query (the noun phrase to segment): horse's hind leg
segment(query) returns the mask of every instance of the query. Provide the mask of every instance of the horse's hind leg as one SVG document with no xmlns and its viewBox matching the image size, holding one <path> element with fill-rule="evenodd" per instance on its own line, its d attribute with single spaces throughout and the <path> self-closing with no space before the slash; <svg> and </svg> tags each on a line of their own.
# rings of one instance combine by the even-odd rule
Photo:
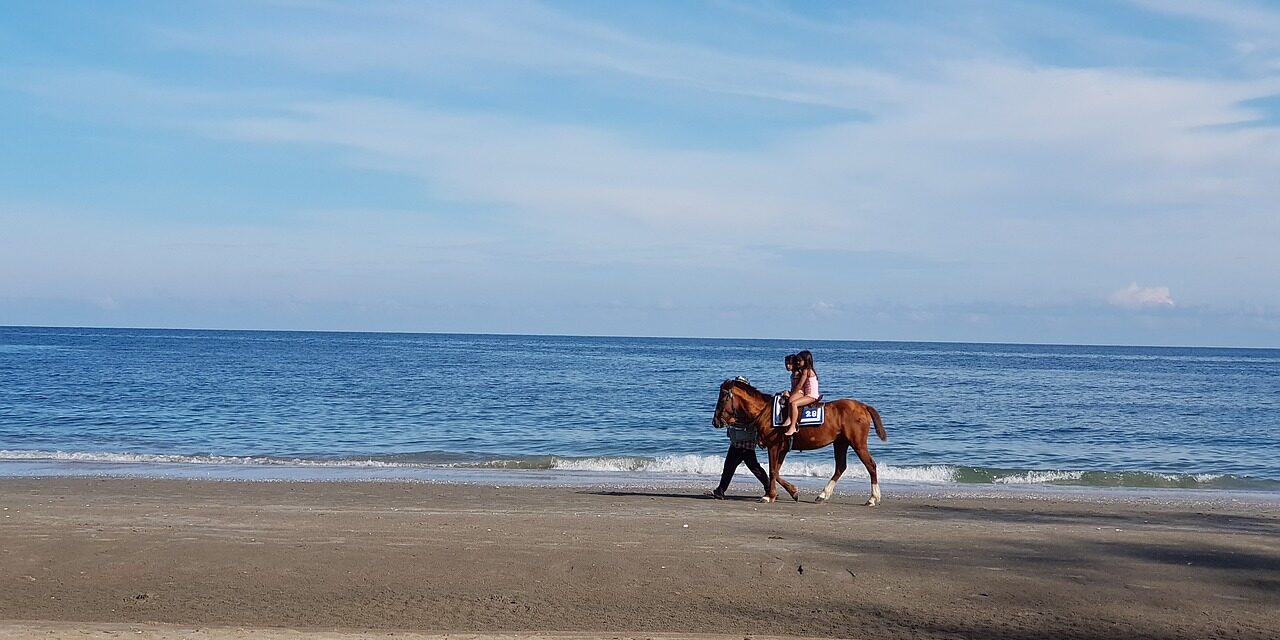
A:
<svg viewBox="0 0 1280 640">
<path fill-rule="evenodd" d="M 850 444 L 842 438 L 838 438 L 833 444 L 833 448 L 835 453 L 835 472 L 820 494 L 816 498 L 815 502 L 822 502 L 830 498 L 838 481 L 846 470 L 847 466 L 847 452 Z"/>
<path fill-rule="evenodd" d="M 876 464 L 865 444 L 860 447 L 855 447 L 855 451 L 867 470 L 870 477 L 871 485 L 871 496 L 865 504 L 865 506 L 877 506 L 881 501 L 881 492 L 879 487 Z"/>
</svg>

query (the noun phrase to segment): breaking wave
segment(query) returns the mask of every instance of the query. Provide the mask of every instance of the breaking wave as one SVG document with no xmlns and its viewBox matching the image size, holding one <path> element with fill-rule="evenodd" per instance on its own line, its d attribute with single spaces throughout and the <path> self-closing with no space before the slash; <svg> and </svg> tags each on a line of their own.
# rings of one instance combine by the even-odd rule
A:
<svg viewBox="0 0 1280 640">
<path fill-rule="evenodd" d="M 718 476 L 722 469 L 723 457 L 689 454 L 654 457 L 636 456 L 571 457 L 567 456 L 523 456 L 503 457 L 435 452 L 344 457 L 187 455 L 134 453 L 0 450 L 0 462 L 42 462 L 54 464 L 267 466 L 361 469 L 393 469 L 552 470 L 566 472 L 622 473 L 637 475 L 655 475 Z M 1142 471 L 1035 470 L 943 465 L 899 465 L 882 463 L 876 468 L 881 481 L 920 484 L 1056 485 L 1093 487 L 1209 489 L 1280 491 L 1280 481 L 1225 474 L 1185 474 Z M 783 464 L 782 474 L 791 477 L 828 478 L 834 471 L 834 462 L 789 461 Z M 855 460 L 851 460 L 844 478 L 867 478 L 866 470 Z"/>
</svg>

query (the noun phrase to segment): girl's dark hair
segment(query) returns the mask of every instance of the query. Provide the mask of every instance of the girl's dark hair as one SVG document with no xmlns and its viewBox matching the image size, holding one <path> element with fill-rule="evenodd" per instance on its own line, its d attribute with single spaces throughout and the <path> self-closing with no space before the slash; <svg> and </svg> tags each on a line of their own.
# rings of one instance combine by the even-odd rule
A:
<svg viewBox="0 0 1280 640">
<path fill-rule="evenodd" d="M 814 370 L 814 363 L 812 353 L 806 349 L 796 354 L 796 364 L 805 369 Z"/>
<path fill-rule="evenodd" d="M 794 366 L 796 362 L 797 358 L 796 354 L 787 354 L 784 359 L 784 365 L 790 365 Z"/>
</svg>

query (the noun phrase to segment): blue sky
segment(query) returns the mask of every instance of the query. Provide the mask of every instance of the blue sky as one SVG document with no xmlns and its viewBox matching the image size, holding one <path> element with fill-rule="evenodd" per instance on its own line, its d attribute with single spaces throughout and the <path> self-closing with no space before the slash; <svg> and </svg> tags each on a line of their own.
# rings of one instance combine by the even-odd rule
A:
<svg viewBox="0 0 1280 640">
<path fill-rule="evenodd" d="M 0 324 L 364 330 L 1253 346 L 1280 346 L 1280 4 L 1178 0 L 1057 3 L 1011 2 L 526 2 L 448 3 L 287 1 L 14 3 L 0 27 Z"/>
</svg>

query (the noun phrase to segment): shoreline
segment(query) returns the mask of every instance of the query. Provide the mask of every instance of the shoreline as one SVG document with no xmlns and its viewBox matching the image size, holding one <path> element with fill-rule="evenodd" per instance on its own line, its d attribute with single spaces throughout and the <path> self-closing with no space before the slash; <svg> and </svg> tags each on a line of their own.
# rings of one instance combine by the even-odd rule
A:
<svg viewBox="0 0 1280 640">
<path fill-rule="evenodd" d="M 713 486 L 719 481 L 719 469 L 714 473 L 668 473 L 559 469 L 525 469 L 433 466 L 395 467 L 327 465 L 103 462 L 24 460 L 0 460 L 0 480 L 79 478 L 228 482 L 331 483 L 407 483 L 411 484 L 534 487 L 562 489 L 589 488 L 664 488 L 698 490 Z M 881 479 L 884 493 L 915 498 L 957 498 L 990 499 L 1019 498 L 1126 503 L 1233 503 L 1280 506 L 1280 491 L 1228 488 L 1137 487 L 1041 482 L 995 483 L 935 482 Z M 835 495 L 850 500 L 869 493 L 868 479 L 848 473 L 837 486 Z M 827 478 L 816 476 L 786 476 L 810 497 L 824 487 Z M 731 487 L 756 487 L 745 467 L 739 467 Z"/>
<path fill-rule="evenodd" d="M 1124 638 L 1271 638 L 1280 623 L 1280 518 L 1272 506 L 1230 502 L 1065 500 L 1051 496 L 917 496 L 889 493 L 880 508 L 860 507 L 864 485 L 824 503 L 756 504 L 751 485 L 735 482 L 726 501 L 707 500 L 696 489 L 509 486 L 388 482 L 241 482 L 63 477 L 0 479 L 0 621 L 0 635 L 99 633 L 103 625 L 154 624 L 194 628 L 334 629 L 486 634 L 572 633 L 629 637 L 655 633 L 887 638 L 949 637 Z M 161 626 L 149 637 L 177 637 Z"/>
</svg>

